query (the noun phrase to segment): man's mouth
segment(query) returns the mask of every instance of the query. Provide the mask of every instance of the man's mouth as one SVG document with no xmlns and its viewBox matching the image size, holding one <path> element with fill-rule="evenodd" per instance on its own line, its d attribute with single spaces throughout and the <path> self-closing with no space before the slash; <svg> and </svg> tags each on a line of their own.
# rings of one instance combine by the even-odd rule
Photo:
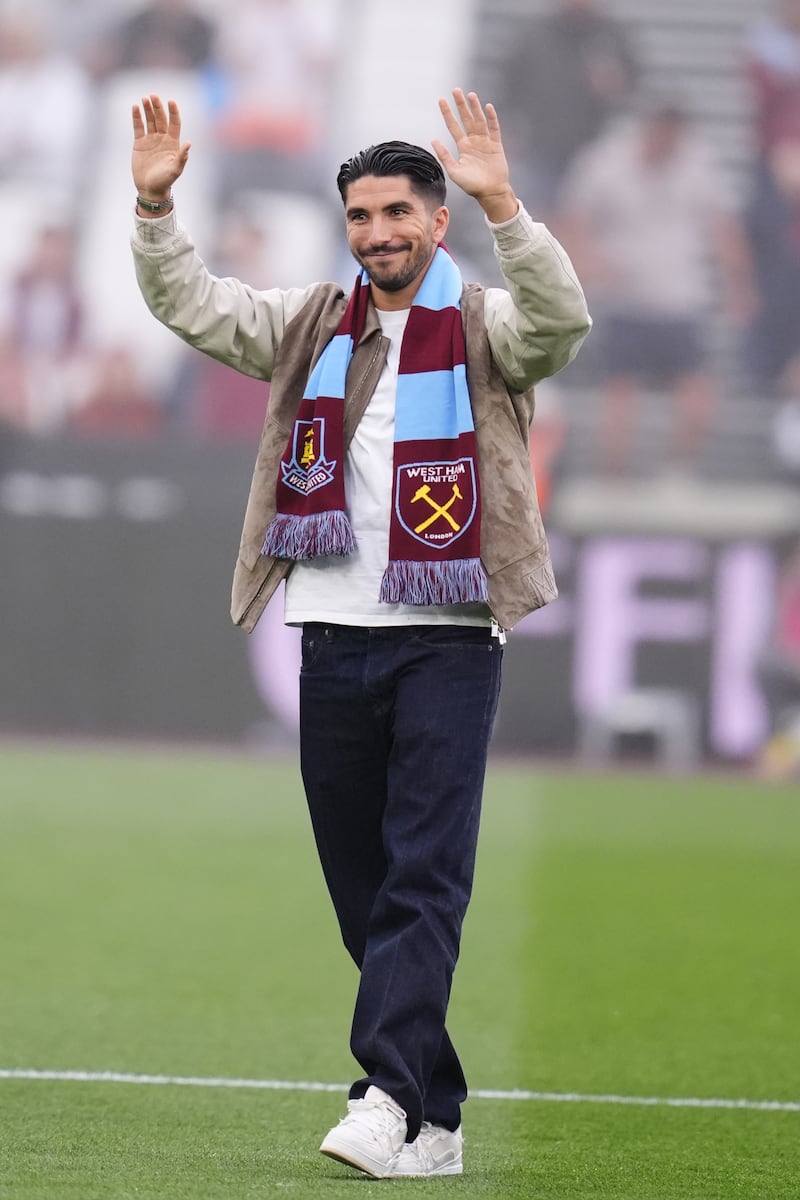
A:
<svg viewBox="0 0 800 1200">
<path fill-rule="evenodd" d="M 396 254 L 404 252 L 411 248 L 408 246 L 404 245 L 396 247 L 383 247 L 365 252 L 365 257 L 374 258 L 381 258 L 390 257 Z"/>
</svg>

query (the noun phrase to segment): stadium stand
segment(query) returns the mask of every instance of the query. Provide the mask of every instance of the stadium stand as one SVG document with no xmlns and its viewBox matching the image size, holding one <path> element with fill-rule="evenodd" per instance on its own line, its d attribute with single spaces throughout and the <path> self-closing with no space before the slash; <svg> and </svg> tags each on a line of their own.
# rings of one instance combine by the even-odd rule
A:
<svg viewBox="0 0 800 1200">
<path fill-rule="evenodd" d="M 752 146 L 751 105 L 743 69 L 743 37 L 749 25 L 765 15 L 764 0 L 670 0 L 604 0 L 602 9 L 625 24 L 639 54 L 645 87 L 681 97 L 714 147 L 743 207 L 748 195 Z M 711 332 L 715 366 L 724 388 L 724 401 L 702 467 L 708 480 L 762 481 L 777 478 L 782 471 L 776 460 L 773 431 L 776 408 L 775 400 L 756 393 L 743 374 L 737 334 L 724 319 L 715 319 Z M 515 22 L 552 11 L 554 0 L 482 0 L 476 12 L 473 48 L 475 71 L 487 96 L 491 95 L 509 38 L 514 36 Z M 595 466 L 597 393 L 595 389 L 567 373 L 564 383 L 570 430 L 563 467 L 565 476 L 590 476 Z M 653 392 L 644 398 L 638 446 L 639 468 L 645 476 L 658 465 L 665 421 L 663 398 Z"/>
</svg>

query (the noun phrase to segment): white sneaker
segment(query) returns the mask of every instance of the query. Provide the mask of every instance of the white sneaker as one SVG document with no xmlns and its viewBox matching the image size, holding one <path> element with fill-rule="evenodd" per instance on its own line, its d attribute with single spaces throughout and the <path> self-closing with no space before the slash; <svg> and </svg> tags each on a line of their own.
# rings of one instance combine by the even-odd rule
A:
<svg viewBox="0 0 800 1200">
<path fill-rule="evenodd" d="M 462 1159 L 463 1139 L 461 1126 L 454 1132 L 440 1126 L 424 1121 L 416 1141 L 404 1145 L 391 1171 L 391 1177 L 426 1177 L 461 1174 L 463 1169 Z"/>
<path fill-rule="evenodd" d="M 325 1137 L 319 1150 L 330 1157 L 376 1178 L 386 1178 L 394 1174 L 393 1168 L 404 1145 L 407 1131 L 406 1112 L 388 1095 L 374 1085 L 368 1088 L 364 1098 L 348 1101 L 348 1113 Z"/>
</svg>

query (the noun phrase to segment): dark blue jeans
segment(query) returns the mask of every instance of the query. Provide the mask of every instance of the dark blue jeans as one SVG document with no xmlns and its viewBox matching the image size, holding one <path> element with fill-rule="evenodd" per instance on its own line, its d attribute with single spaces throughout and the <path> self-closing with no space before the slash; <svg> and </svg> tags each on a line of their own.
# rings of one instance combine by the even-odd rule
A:
<svg viewBox="0 0 800 1200">
<path fill-rule="evenodd" d="M 352 1085 L 350 1098 L 359 1098 L 372 1083 L 387 1092 L 407 1111 L 409 1141 L 415 1137 L 423 1119 L 456 1129 L 467 1090 L 462 1068 L 444 1025 L 463 921 L 471 893 L 487 752 L 500 689 L 502 648 L 487 628 L 439 626 L 368 628 L 308 624 L 304 627 L 301 679 L 301 767 L 315 838 L 344 943 L 361 972 L 350 1045 L 366 1076 Z"/>
</svg>

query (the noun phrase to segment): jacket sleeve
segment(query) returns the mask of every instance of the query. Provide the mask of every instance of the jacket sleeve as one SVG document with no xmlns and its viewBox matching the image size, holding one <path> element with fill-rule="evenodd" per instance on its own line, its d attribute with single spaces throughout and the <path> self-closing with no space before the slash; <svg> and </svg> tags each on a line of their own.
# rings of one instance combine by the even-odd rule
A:
<svg viewBox="0 0 800 1200">
<path fill-rule="evenodd" d="M 176 219 L 173 212 L 163 219 L 137 219 L 131 242 L 138 284 L 147 305 L 155 317 L 188 343 L 221 362 L 255 378 L 269 380 L 286 325 L 300 310 L 314 288 L 260 291 L 234 278 L 219 278 L 211 274 L 198 254 L 186 230 Z"/>
<path fill-rule="evenodd" d="M 510 221 L 495 225 L 488 223 L 495 241 L 495 254 L 509 290 L 487 288 L 485 299 L 485 316 L 492 353 L 511 391 L 522 392 L 557 372 L 574 358 L 592 325 L 583 291 L 566 252 L 543 224 L 535 222 L 522 207 Z"/>
</svg>

